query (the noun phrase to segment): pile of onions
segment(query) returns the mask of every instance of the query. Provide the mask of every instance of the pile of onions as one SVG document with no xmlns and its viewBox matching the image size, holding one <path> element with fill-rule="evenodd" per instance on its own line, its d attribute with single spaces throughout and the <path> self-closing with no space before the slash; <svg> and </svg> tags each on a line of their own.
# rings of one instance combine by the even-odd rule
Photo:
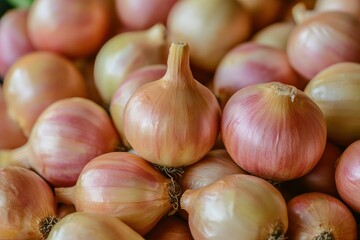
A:
<svg viewBox="0 0 360 240">
<path fill-rule="evenodd" d="M 0 76 L 4 76 L 9 67 L 19 58 L 24 55 L 34 50 L 27 33 L 27 25 L 28 9 L 17 8 L 8 11 L 1 17 L 0 24 Z"/>
<path fill-rule="evenodd" d="M 144 238 L 133 230 L 128 226 L 119 220 L 114 217 L 107 215 L 92 213 L 80 212 L 76 212 L 68 215 L 61 219 L 52 229 L 47 239 L 48 240 L 62 240 L 66 239 L 79 240 L 99 239 L 114 240 L 144 240 Z"/>
<path fill-rule="evenodd" d="M 166 73 L 161 79 L 145 84 L 134 93 L 129 99 L 124 111 L 123 126 L 126 138 L 137 154 L 149 161 L 156 164 L 167 167 L 179 167 L 189 165 L 196 162 L 206 155 L 214 145 L 219 134 L 220 116 L 220 108 L 216 98 L 212 92 L 206 87 L 193 78 L 189 64 L 189 57 L 190 51 L 188 43 L 172 43 L 170 49 Z"/>
<path fill-rule="evenodd" d="M 73 97 L 86 97 L 87 94 L 85 81 L 81 74 L 74 64 L 64 57 L 53 52 L 41 51 L 37 51 L 28 54 L 22 57 L 15 62 L 8 71 L 4 79 L 4 95 L 8 108 L 8 113 L 19 125 L 27 137 L 29 135 L 37 119 L 44 109 L 54 102 L 61 99 Z"/>
<path fill-rule="evenodd" d="M 306 174 L 317 164 L 320 159 L 326 144 L 326 124 L 324 116 L 319 108 L 306 94 L 292 86 L 276 82 L 251 85 L 240 90 L 233 95 L 225 106 L 222 117 L 221 130 L 222 137 L 225 147 L 232 158 L 241 168 L 250 173 L 269 180 L 284 181 L 300 177 Z"/>
<path fill-rule="evenodd" d="M 233 239 L 245 239 L 250 240 L 267 239 L 286 240 L 285 236 L 288 226 L 288 220 L 286 203 L 280 192 L 270 183 L 260 178 L 254 176 L 243 174 L 235 174 L 226 176 L 212 184 L 205 187 L 194 190 L 189 189 L 184 192 L 181 198 L 181 208 L 186 210 L 189 214 L 189 226 L 194 239 L 222 239 L 225 234 Z"/>
<path fill-rule="evenodd" d="M 355 142 L 348 146 L 340 157 L 337 163 L 335 174 L 336 187 L 342 200 L 356 212 L 360 213 L 360 201 L 359 197 L 360 189 L 360 178 L 359 174 L 360 168 L 360 140 L 355 141 Z"/>
<path fill-rule="evenodd" d="M 191 234 L 190 229 L 186 221 L 183 220 L 175 216 L 169 216 L 164 218 L 156 224 L 156 225 L 149 233 L 145 235 L 146 240 L 193 240 L 193 238 Z"/>
<path fill-rule="evenodd" d="M 52 190 L 42 178 L 33 171 L 24 168 L 12 167 L 0 168 L 0 239 L 46 239 L 51 229 L 59 220 L 56 214 L 56 203 Z"/>
<path fill-rule="evenodd" d="M 107 214 L 118 218 L 137 232 L 143 235 L 150 231 L 162 217 L 167 214 L 171 214 L 177 210 L 180 190 L 175 182 L 166 178 L 148 162 L 140 157 L 134 154 L 126 152 L 113 152 L 98 156 L 91 161 L 85 166 L 78 179 L 75 186 L 64 188 L 55 188 L 55 193 L 58 201 L 68 204 L 74 204 L 77 211 L 80 211 Z"/>
<path fill-rule="evenodd" d="M 167 66 L 163 64 L 158 64 L 154 65 L 151 65 L 140 68 L 128 74 L 118 88 L 111 99 L 109 111 L 110 110 L 111 117 L 119 133 L 121 140 L 125 147 L 129 148 L 131 147 L 126 138 L 124 132 L 123 124 L 124 112 L 125 107 L 130 97 L 134 94 L 136 90 L 146 83 L 152 82 L 161 78 L 166 74 Z"/>
<path fill-rule="evenodd" d="M 133 31 L 121 33 L 108 40 L 100 49 L 96 56 L 94 68 L 94 72 L 95 84 L 105 104 L 109 104 L 113 95 L 119 86 L 124 80 L 127 74 L 128 74 L 135 70 L 148 65 L 157 64 L 161 64 L 165 62 L 165 58 L 164 56 L 166 43 L 165 28 L 163 24 L 157 24 L 149 29 L 141 31 Z"/>
<path fill-rule="evenodd" d="M 321 109 L 325 116 L 327 127 L 328 138 L 334 142 L 342 146 L 347 146 L 360 138 L 360 99 L 359 95 L 360 91 L 360 63 L 346 62 L 341 62 L 326 68 L 320 72 L 309 82 L 304 91 Z"/>
<path fill-rule="evenodd" d="M 240 89 L 253 84 L 272 82 L 280 82 L 298 87 L 298 77 L 296 72 L 292 68 L 289 63 L 286 53 L 280 49 L 253 42 L 247 42 L 238 45 L 226 53 L 217 67 L 214 78 L 214 91 L 222 106 L 224 106 L 231 96 Z"/>
<path fill-rule="evenodd" d="M 159 0 L 115 0 L 116 5 L 116 9 L 118 17 L 125 29 L 133 31 L 136 30 L 144 30 L 149 28 L 158 23 L 166 24 L 166 20 L 170 11 L 173 6 L 178 0 L 165 0 L 167 1 Z"/>
<path fill-rule="evenodd" d="M 0 166 L 18 165 L 33 169 L 54 186 L 70 186 L 74 185 L 81 171 L 85 164 L 98 155 L 115 150 L 119 142 L 118 136 L 109 116 L 103 108 L 91 101 L 83 98 L 67 98 L 56 102 L 47 107 L 37 120 L 26 144 L 16 149 L 5 151 L 0 151 Z"/>
<path fill-rule="evenodd" d="M 183 41 L 188 43 L 192 49 L 191 55 L 191 62 L 197 67 L 211 71 L 215 70 L 218 64 L 225 53 L 237 44 L 247 39 L 251 33 L 251 24 L 250 15 L 241 4 L 234 0 L 182 0 L 175 3 L 168 16 L 167 22 L 169 42 L 176 42 Z M 221 35 L 221 40 L 218 39 Z"/>
<path fill-rule="evenodd" d="M 11 119 L 7 112 L 7 108 L 3 94 L 3 89 L 1 85 L 0 88 L 0 137 L 1 135 L 0 142 L 0 149 L 11 149 L 19 147 L 24 144 L 26 143 L 27 139 L 22 132 L 22 131 L 16 122 Z M 6 136 L 6 138 L 4 137 L 3 136 Z"/>
<path fill-rule="evenodd" d="M 322 70 L 336 63 L 347 61 L 360 62 L 360 21 L 350 14 L 334 11 L 336 12 L 323 12 L 308 16 L 299 17 L 295 17 L 297 24 L 291 33 L 289 37 L 287 49 L 289 60 L 294 69 L 307 79 L 309 80 Z M 300 15 L 304 13 L 300 13 L 295 12 L 295 14 Z"/>
<path fill-rule="evenodd" d="M 287 204 L 289 221 L 289 228 L 287 234 L 290 240 L 314 239 L 339 240 L 353 240 L 357 239 L 357 227 L 355 219 L 352 213 L 347 206 L 338 199 L 329 195 L 322 193 L 312 192 L 299 195 L 291 199 Z"/>
</svg>

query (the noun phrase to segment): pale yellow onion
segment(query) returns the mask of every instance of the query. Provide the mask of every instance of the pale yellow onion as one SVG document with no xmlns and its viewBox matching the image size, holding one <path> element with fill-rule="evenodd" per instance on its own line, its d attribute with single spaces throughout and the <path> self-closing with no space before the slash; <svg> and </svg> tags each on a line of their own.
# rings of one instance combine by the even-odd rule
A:
<svg viewBox="0 0 360 240">
<path fill-rule="evenodd" d="M 68 215 L 61 219 L 53 228 L 48 236 L 47 240 L 65 240 L 69 239 L 74 240 L 91 240 L 89 239 L 98 240 L 144 240 L 144 238 L 133 230 L 128 226 L 113 216 L 96 213 L 76 212 Z"/>
<path fill-rule="evenodd" d="M 211 150 L 219 134 L 220 116 L 220 108 L 216 98 L 211 91 L 193 78 L 189 64 L 189 59 L 190 49 L 188 43 L 172 43 L 170 48 L 167 71 L 164 77 L 158 80 L 144 85 L 133 94 L 125 107 L 123 123 L 126 138 L 137 154 L 149 161 L 156 164 L 167 167 L 178 167 L 192 164 L 199 160 Z"/>
<path fill-rule="evenodd" d="M 165 32 L 165 28 L 162 24 L 158 24 L 147 30 L 126 32 L 120 33 L 109 40 L 102 46 L 96 57 L 95 61 L 94 72 L 95 84 L 105 104 L 109 104 L 114 93 L 127 74 L 141 67 L 148 65 L 161 63 L 165 63 L 164 50 L 166 45 Z"/>
<path fill-rule="evenodd" d="M 188 43 L 193 51 L 190 54 L 192 64 L 206 70 L 214 71 L 219 62 L 225 53 L 232 47 L 248 38 L 251 32 L 250 14 L 235 0 L 183 0 L 176 2 L 169 14 L 167 21 L 168 32 L 169 38 L 169 42 L 176 42 L 183 41 Z"/>
<path fill-rule="evenodd" d="M 46 182 L 38 175 L 34 172 L 25 168 L 10 166 L 12 167 L 0 168 L 0 239 L 5 240 L 43 239 L 47 239 L 46 238 L 53 225 L 59 220 L 56 215 L 56 203 L 52 190 Z"/>
<path fill-rule="evenodd" d="M 107 214 L 116 217 L 142 235 L 150 231 L 163 216 L 170 213 L 176 209 L 178 205 L 177 198 L 179 189 L 174 182 L 166 178 L 148 162 L 140 157 L 131 153 L 125 152 L 113 152 L 98 156 L 91 161 L 86 165 L 81 173 L 75 186 L 64 188 L 55 188 L 55 193 L 58 201 L 68 204 L 74 204 L 77 211 L 80 211 Z"/>
<path fill-rule="evenodd" d="M 135 91 L 139 88 L 146 83 L 157 80 L 164 76 L 166 72 L 167 67 L 163 64 L 158 64 L 154 65 L 151 65 L 140 68 L 127 75 L 124 80 L 114 94 L 111 100 L 110 106 L 109 110 L 110 110 L 111 117 L 119 133 L 122 142 L 124 146 L 129 148 L 130 146 L 124 134 L 123 121 L 123 114 L 126 104 Z"/>
<path fill-rule="evenodd" d="M 145 235 L 146 240 L 193 240 L 188 223 L 185 221 L 175 216 L 169 216 L 164 218 L 160 221 L 157 224 L 147 235 Z"/>
<path fill-rule="evenodd" d="M 342 62 L 326 68 L 310 80 L 304 91 L 321 109 L 325 116 L 327 127 L 328 137 L 334 142 L 343 146 L 347 146 L 356 140 L 360 139 L 360 64 L 351 62 Z"/>
<path fill-rule="evenodd" d="M 194 239 L 199 240 L 213 240 L 222 239 L 226 236 L 229 239 L 264 240 L 276 239 L 277 240 L 286 240 L 285 236 L 288 226 L 288 220 L 286 203 L 280 192 L 272 185 L 268 182 L 260 178 L 254 176 L 242 174 L 235 174 L 226 176 L 212 184 L 205 187 L 193 190 L 188 189 L 183 194 L 181 198 L 181 208 L 186 210 L 189 214 L 189 226 Z"/>
<path fill-rule="evenodd" d="M 11 165 L 18 165 L 33 169 L 54 186 L 70 186 L 74 185 L 84 165 L 95 157 L 104 153 L 114 151 L 119 143 L 118 136 L 109 116 L 103 108 L 92 101 L 84 98 L 67 98 L 55 102 L 45 109 L 37 120 L 26 144 L 18 148 L 7 151 L 0 151 L 0 166 L 5 167 Z"/>
</svg>

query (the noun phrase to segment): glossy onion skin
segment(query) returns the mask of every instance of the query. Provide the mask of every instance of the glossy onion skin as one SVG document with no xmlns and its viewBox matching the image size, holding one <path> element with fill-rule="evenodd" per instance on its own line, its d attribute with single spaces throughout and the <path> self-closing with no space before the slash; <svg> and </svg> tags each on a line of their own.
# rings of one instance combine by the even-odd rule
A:
<svg viewBox="0 0 360 240">
<path fill-rule="evenodd" d="M 335 179 L 337 188 L 341 198 L 344 202 L 354 210 L 360 214 L 360 200 L 359 196 L 360 190 L 360 178 L 359 174 L 360 170 L 360 140 L 358 140 L 348 146 L 340 157 L 338 161 L 335 173 Z"/>
<path fill-rule="evenodd" d="M 326 144 L 326 125 L 323 113 L 315 103 L 306 95 L 301 91 L 292 86 L 274 82 L 249 86 L 240 90 L 232 96 L 223 111 L 221 127 L 221 132 L 224 144 L 228 152 L 235 162 L 246 171 L 266 179 L 281 181 L 288 180 L 300 177 L 306 174 L 317 164 L 320 159 Z"/>
<path fill-rule="evenodd" d="M 352 213 L 348 207 L 338 199 L 323 193 L 311 192 L 293 197 L 288 203 L 289 228 L 287 234 L 289 238 L 293 240 L 314 239 L 354 240 L 357 239 L 356 221 Z M 318 238 L 322 234 L 332 234 L 332 238 Z"/>
<path fill-rule="evenodd" d="M 272 185 L 268 182 L 260 178 L 254 176 L 242 174 L 235 174 L 226 176 L 210 185 L 194 190 L 186 190 L 181 197 L 181 208 L 186 210 L 189 214 L 189 226 L 194 239 L 199 240 L 213 240 L 222 239 L 225 233 L 228 239 L 248 239 L 246 240 L 270 239 L 269 236 L 276 229 L 278 234 L 285 234 L 288 226 L 288 221 L 286 203 L 280 192 Z M 275 239 L 285 239 L 280 237 Z"/>
</svg>

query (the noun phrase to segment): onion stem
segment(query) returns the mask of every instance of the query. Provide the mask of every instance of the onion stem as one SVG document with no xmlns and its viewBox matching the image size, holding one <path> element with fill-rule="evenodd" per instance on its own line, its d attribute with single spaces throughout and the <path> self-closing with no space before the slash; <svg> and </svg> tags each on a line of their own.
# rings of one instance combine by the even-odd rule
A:
<svg viewBox="0 0 360 240">
<path fill-rule="evenodd" d="M 178 179 L 176 178 L 181 178 L 184 172 L 184 168 L 182 167 L 168 167 L 156 164 L 153 164 L 154 167 L 162 173 L 162 174 L 171 179 L 173 178 Z"/>
<path fill-rule="evenodd" d="M 180 204 L 180 197 L 182 193 L 182 190 L 179 184 L 172 178 L 170 178 L 170 181 L 168 185 L 168 191 L 170 198 L 170 204 L 171 204 L 173 209 L 170 211 L 169 216 L 175 214 L 179 208 Z"/>
<path fill-rule="evenodd" d="M 27 145 L 26 144 L 18 148 L 10 150 L 1 150 L 0 153 L 0 167 L 14 166 L 18 166 L 23 167 L 29 169 L 30 167 L 28 159 L 30 153 L 29 153 Z"/>
</svg>

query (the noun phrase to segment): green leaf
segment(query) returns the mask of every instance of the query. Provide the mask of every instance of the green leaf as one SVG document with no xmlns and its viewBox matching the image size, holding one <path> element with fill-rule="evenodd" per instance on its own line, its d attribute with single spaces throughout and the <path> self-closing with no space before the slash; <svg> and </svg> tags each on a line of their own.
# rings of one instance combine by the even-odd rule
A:
<svg viewBox="0 0 360 240">
<path fill-rule="evenodd" d="M 26 8 L 30 7 L 33 1 L 34 0 L 7 0 L 12 6 L 20 8 Z"/>
</svg>

